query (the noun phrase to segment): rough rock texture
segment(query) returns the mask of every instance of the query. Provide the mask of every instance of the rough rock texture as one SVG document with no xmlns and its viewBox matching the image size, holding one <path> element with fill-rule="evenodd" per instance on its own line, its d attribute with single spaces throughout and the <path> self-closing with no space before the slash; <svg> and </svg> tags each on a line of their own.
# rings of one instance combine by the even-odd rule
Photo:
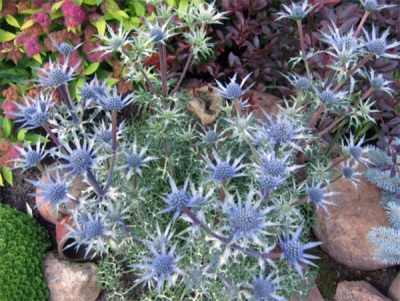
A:
<svg viewBox="0 0 400 301">
<path fill-rule="evenodd" d="M 337 301 L 390 301 L 390 299 L 385 297 L 371 285 L 367 282 L 363 281 L 344 281 L 339 283 L 334 300 Z"/>
<path fill-rule="evenodd" d="M 246 94 L 245 98 L 249 97 L 254 110 L 254 116 L 258 119 L 265 121 L 268 119 L 265 116 L 265 112 L 272 116 L 276 115 L 278 112 L 278 108 L 277 104 L 281 103 L 282 101 L 281 99 L 271 94 L 251 90 L 250 92 Z"/>
<path fill-rule="evenodd" d="M 384 209 L 379 205 L 380 195 L 380 191 L 374 186 L 368 183 L 366 179 L 361 178 L 364 184 L 358 184 L 358 194 L 350 181 L 343 179 L 334 182 L 331 189 L 341 193 L 326 199 L 333 202 L 338 206 L 328 206 L 330 215 L 320 208 L 317 212 L 317 218 L 314 228 L 314 232 L 318 239 L 324 243 L 320 247 L 332 258 L 336 261 L 348 267 L 366 271 L 371 271 L 384 268 L 389 266 L 378 262 L 373 259 L 375 249 L 368 239 L 367 235 L 373 227 L 383 226 L 387 226 L 388 217 Z"/>
<path fill-rule="evenodd" d="M 400 301 L 400 272 L 393 281 L 390 287 L 388 292 L 388 296 L 393 300 L 391 301 Z"/>
<path fill-rule="evenodd" d="M 98 297 L 100 293 L 100 288 L 98 284 L 97 271 L 97 266 L 93 263 L 75 263 L 59 260 L 55 253 L 47 253 L 45 261 L 45 276 L 50 292 L 50 297 L 48 301 L 95 301 Z"/>
</svg>

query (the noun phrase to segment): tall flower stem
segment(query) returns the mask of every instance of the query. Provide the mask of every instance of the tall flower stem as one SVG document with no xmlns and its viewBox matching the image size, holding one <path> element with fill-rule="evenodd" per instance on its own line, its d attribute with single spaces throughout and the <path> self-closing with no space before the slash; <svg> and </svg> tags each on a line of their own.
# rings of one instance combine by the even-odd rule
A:
<svg viewBox="0 0 400 301">
<path fill-rule="evenodd" d="M 65 104 L 67 107 L 72 117 L 74 123 L 76 124 L 78 123 L 78 119 L 74 111 L 74 109 L 70 99 L 68 88 L 67 84 L 64 84 L 60 86 L 59 85 L 58 89 L 61 94 L 62 99 Z"/>
<path fill-rule="evenodd" d="M 192 60 L 193 56 L 193 50 L 191 50 L 186 61 L 184 68 L 182 72 L 178 81 L 178 82 L 173 90 L 172 89 L 171 96 L 172 96 L 177 92 L 180 87 L 181 84 L 184 78 Z"/>
<path fill-rule="evenodd" d="M 233 248 L 239 251 L 244 254 L 257 258 L 268 259 L 280 259 L 282 251 L 276 250 L 266 253 L 259 253 L 255 251 L 242 247 L 234 243 L 230 243 L 231 238 L 227 238 L 217 234 L 211 230 L 208 226 L 202 223 L 188 207 L 183 207 L 183 211 L 193 222 L 196 225 L 203 229 L 208 235 L 217 239 L 231 248 Z"/>
<path fill-rule="evenodd" d="M 48 124 L 46 124 L 42 127 L 46 130 L 47 133 L 53 141 L 57 146 L 61 146 L 61 145 L 58 139 L 55 135 L 50 128 Z"/>
<path fill-rule="evenodd" d="M 105 194 L 103 189 L 100 186 L 94 175 L 90 169 L 88 170 L 87 171 L 87 176 L 88 180 L 91 185 L 95 190 L 98 195 L 102 197 Z"/>
<path fill-rule="evenodd" d="M 308 128 L 313 128 L 318 119 L 324 111 L 326 107 L 326 105 L 327 104 L 324 103 L 320 104 L 317 111 L 314 115 L 312 119 L 310 121 L 308 125 Z"/>
<path fill-rule="evenodd" d="M 346 75 L 338 84 L 333 90 L 335 92 L 340 89 L 343 85 L 348 79 L 351 76 L 360 68 L 374 56 L 374 54 L 373 52 L 369 52 L 358 64 L 349 71 Z"/>
<path fill-rule="evenodd" d="M 164 44 L 160 43 L 159 42 L 158 49 L 159 57 L 161 74 L 162 90 L 162 96 L 165 97 L 167 96 L 168 90 L 168 83 L 167 64 L 167 60 L 166 47 Z"/>
<path fill-rule="evenodd" d="M 117 141 L 117 111 L 113 110 L 111 115 L 112 119 L 112 149 L 114 153 L 117 151 L 117 146 L 118 148 Z"/>
<path fill-rule="evenodd" d="M 364 24 L 370 13 L 370 12 L 365 11 L 363 16 L 355 32 L 354 31 L 354 36 L 356 39 L 359 34 L 362 28 L 362 27 Z"/>
<path fill-rule="evenodd" d="M 299 34 L 301 51 L 301 55 L 305 65 L 307 76 L 308 79 L 311 80 L 311 74 L 308 63 L 306 52 L 306 48 L 304 38 L 304 34 L 301 20 L 296 20 L 297 27 Z"/>
</svg>

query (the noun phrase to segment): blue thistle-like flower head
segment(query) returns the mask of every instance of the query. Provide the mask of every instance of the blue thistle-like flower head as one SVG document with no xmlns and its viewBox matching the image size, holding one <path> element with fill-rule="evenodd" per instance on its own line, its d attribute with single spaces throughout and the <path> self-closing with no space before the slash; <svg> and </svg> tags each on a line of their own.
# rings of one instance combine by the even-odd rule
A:
<svg viewBox="0 0 400 301">
<path fill-rule="evenodd" d="M 68 202 L 75 199 L 69 192 L 71 185 L 71 181 L 67 181 L 61 178 L 57 168 L 55 171 L 55 177 L 54 181 L 50 172 L 46 170 L 45 180 L 39 179 L 38 181 L 34 181 L 27 179 L 27 181 L 33 185 L 38 189 L 40 189 L 40 191 L 33 194 L 34 196 L 38 196 L 43 197 L 43 200 L 38 203 L 36 207 L 41 207 L 44 203 L 49 202 L 52 208 L 57 211 L 60 205 Z"/>
<path fill-rule="evenodd" d="M 284 238 L 279 237 L 280 244 L 283 252 L 281 256 L 281 260 L 282 259 L 286 258 L 296 269 L 300 276 L 303 276 L 303 271 L 300 263 L 304 263 L 310 265 L 317 266 L 308 259 L 319 259 L 319 257 L 304 253 L 308 249 L 313 248 L 321 244 L 321 242 L 315 242 L 304 244 L 300 241 L 300 235 L 303 229 L 303 224 L 297 230 L 294 235 L 286 234 Z"/>
<path fill-rule="evenodd" d="M 20 147 L 16 145 L 14 146 L 20 154 L 19 157 L 11 160 L 10 161 L 17 163 L 11 168 L 13 169 L 22 168 L 22 172 L 33 167 L 34 167 L 41 162 L 46 155 L 44 151 L 45 147 L 45 143 L 41 149 L 40 144 L 40 140 L 39 138 L 36 144 L 36 149 L 33 149 L 29 143 L 25 142 L 24 141 L 23 147 Z"/>
<path fill-rule="evenodd" d="M 67 162 L 60 164 L 60 167 L 69 171 L 64 174 L 67 176 L 71 174 L 75 176 L 81 175 L 85 176 L 90 169 L 94 167 L 94 163 L 99 160 L 95 156 L 93 148 L 94 142 L 93 140 L 84 139 L 82 145 L 77 136 L 76 133 L 73 133 L 73 137 L 74 139 L 73 143 L 76 148 L 71 148 L 67 142 L 62 142 L 63 147 L 67 150 L 67 154 L 60 151 L 55 153 L 60 159 L 63 159 Z"/>
<path fill-rule="evenodd" d="M 60 53 L 65 57 L 68 57 L 70 53 L 71 53 L 82 45 L 84 43 L 81 43 L 75 46 L 72 46 L 65 42 L 61 42 L 59 45 L 51 36 L 49 36 L 51 40 L 53 45 L 57 50 Z"/>
<path fill-rule="evenodd" d="M 329 212 L 326 206 L 327 205 L 331 205 L 336 206 L 336 204 L 327 200 L 324 198 L 339 194 L 338 192 L 326 192 L 324 191 L 328 188 L 327 187 L 321 188 L 323 182 L 319 182 L 318 184 L 314 186 L 309 187 L 311 186 L 306 185 L 306 191 L 308 199 L 308 202 L 315 204 L 318 208 L 322 208 L 327 212 L 325 213 L 329 214 Z"/>
<path fill-rule="evenodd" d="M 81 216 L 78 212 L 78 210 L 73 211 L 74 225 L 76 227 L 69 227 L 71 231 L 67 236 L 69 238 L 73 238 L 75 241 L 67 246 L 70 247 L 76 245 L 75 249 L 79 249 L 80 246 L 84 245 L 86 246 L 85 259 L 90 253 L 94 257 L 97 253 L 101 253 L 106 250 L 104 243 L 104 238 L 115 238 L 115 233 L 107 229 L 105 222 L 107 215 L 100 216 L 98 211 L 94 214 L 87 212 L 85 216 Z"/>
<path fill-rule="evenodd" d="M 148 145 L 144 146 L 141 150 L 142 151 L 138 152 L 137 147 L 137 143 L 136 136 L 133 143 L 131 146 L 131 152 L 123 151 L 122 152 L 122 160 L 123 164 L 119 166 L 116 170 L 119 170 L 127 168 L 128 170 L 126 177 L 128 180 L 132 175 L 134 173 L 138 173 L 141 177 L 141 170 L 142 168 L 147 166 L 146 163 L 152 160 L 154 160 L 157 158 L 151 156 L 145 157 L 145 154 L 148 148 Z"/>
<path fill-rule="evenodd" d="M 236 204 L 234 198 L 228 195 L 228 197 L 224 205 L 224 211 L 227 212 L 227 218 L 229 221 L 228 229 L 233 232 L 233 241 L 243 240 L 239 243 L 246 247 L 249 239 L 256 243 L 260 244 L 259 235 L 266 235 L 265 228 L 272 225 L 272 224 L 265 221 L 266 214 L 272 210 L 272 207 L 268 207 L 262 210 L 260 208 L 262 197 L 257 201 L 253 201 L 255 195 L 259 194 L 251 189 L 247 196 L 245 205 L 238 196 L 238 204 Z"/>
<path fill-rule="evenodd" d="M 149 33 L 150 39 L 151 37 L 152 42 L 156 43 L 160 42 L 164 40 L 166 35 L 165 34 L 162 28 L 158 26 L 154 26 L 150 29 Z"/>
<path fill-rule="evenodd" d="M 253 276 L 253 283 L 250 287 L 254 292 L 250 300 L 263 301 L 267 300 L 284 301 L 284 298 L 275 294 L 277 290 L 282 288 L 278 284 L 280 280 L 278 277 L 274 279 L 272 278 L 276 276 L 272 273 L 265 278 L 261 275 L 257 278 Z"/>
<path fill-rule="evenodd" d="M 278 12 L 279 17 L 275 20 L 279 20 L 283 18 L 288 18 L 294 20 L 300 20 L 306 17 L 308 14 L 313 8 L 313 6 L 312 6 L 307 9 L 308 5 L 308 1 L 306 0 L 301 4 L 293 3 L 292 2 L 291 7 L 284 5 L 283 6 L 286 11 L 287 12 Z"/>
<path fill-rule="evenodd" d="M 400 55 L 392 54 L 387 52 L 387 50 L 391 49 L 400 45 L 400 42 L 394 42 L 388 45 L 386 40 L 389 34 L 390 29 L 389 28 L 383 32 L 382 36 L 381 37 L 377 37 L 378 34 L 377 29 L 373 23 L 372 27 L 372 31 L 371 36 L 369 34 L 367 30 L 363 28 L 363 29 L 365 36 L 366 41 L 363 41 L 368 51 L 372 53 L 378 58 L 382 56 L 383 57 L 394 59 L 399 59 Z"/>
<path fill-rule="evenodd" d="M 285 115 L 279 113 L 276 117 L 275 121 L 271 116 L 267 115 L 266 116 L 270 124 L 265 124 L 260 130 L 268 137 L 272 143 L 282 145 L 289 145 L 299 150 L 299 148 L 294 141 L 298 139 L 303 139 L 307 137 L 306 135 L 302 133 L 305 130 L 303 126 L 292 121 Z"/>
<path fill-rule="evenodd" d="M 24 97 L 24 105 L 20 104 L 16 104 L 20 112 L 13 113 L 16 117 L 16 122 L 23 122 L 21 128 L 29 129 L 33 129 L 41 127 L 47 125 L 50 117 L 50 110 L 53 105 L 52 98 L 53 95 L 51 94 L 44 95 L 42 91 L 41 91 L 37 98 L 32 98 Z"/>
<path fill-rule="evenodd" d="M 73 75 L 80 63 L 80 62 L 73 67 L 69 67 L 68 63 L 68 59 L 66 59 L 62 65 L 58 62 L 54 63 L 50 60 L 47 66 L 43 68 L 38 68 L 38 73 L 39 79 L 36 80 L 40 85 L 46 88 L 57 88 L 60 86 L 65 84 L 73 79 Z"/>
<path fill-rule="evenodd" d="M 360 1 L 366 12 L 370 12 L 377 11 L 387 8 L 396 7 L 396 5 L 392 5 L 380 4 L 376 1 L 378 0 L 360 0 Z"/>
<path fill-rule="evenodd" d="M 95 74 L 95 76 L 88 84 L 84 79 L 83 86 L 84 87 L 79 88 L 79 94 L 84 107 L 88 104 L 99 102 L 99 99 L 106 96 L 109 90 L 106 84 L 107 84 L 107 80 L 103 80 L 101 84 L 100 83 Z"/>
<path fill-rule="evenodd" d="M 106 23 L 107 30 L 110 36 L 98 35 L 95 36 L 99 37 L 104 43 L 105 41 L 105 45 L 103 45 L 99 46 L 92 50 L 92 52 L 102 51 L 104 55 L 108 53 L 114 53 L 118 51 L 121 52 L 123 47 L 129 43 L 129 39 L 127 38 L 129 33 L 130 32 L 124 31 L 122 25 L 122 21 L 117 31 L 117 32 L 110 26 Z"/>
<path fill-rule="evenodd" d="M 360 172 L 357 172 L 358 164 L 357 160 L 354 164 L 350 161 L 352 160 L 347 160 L 346 163 L 342 162 L 341 165 L 342 173 L 343 177 L 341 178 L 344 178 L 348 180 L 353 184 L 356 189 L 358 188 L 357 185 L 362 182 L 361 181 L 358 177 L 362 175 Z"/>
<path fill-rule="evenodd" d="M 158 214 L 161 214 L 173 211 L 175 211 L 173 218 L 175 220 L 178 218 L 184 206 L 189 208 L 197 204 L 198 199 L 197 195 L 190 197 L 187 192 L 188 182 L 189 184 L 189 179 L 186 180 L 182 189 L 178 189 L 174 181 L 170 175 L 169 178 L 169 182 L 172 192 L 166 195 L 162 200 L 169 205 L 166 209 L 159 211 Z"/>
<path fill-rule="evenodd" d="M 250 89 L 250 87 L 246 88 L 248 89 L 243 90 L 243 86 L 244 84 L 251 74 L 248 74 L 242 81 L 240 85 L 236 83 L 237 74 L 235 72 L 235 75 L 231 78 L 229 83 L 224 87 L 218 80 L 216 81 L 218 86 L 213 89 L 217 90 L 221 95 L 221 96 L 225 98 L 230 100 L 235 99 L 240 97 Z"/>
<path fill-rule="evenodd" d="M 228 152 L 226 160 L 222 161 L 215 150 L 213 150 L 213 154 L 216 161 L 215 165 L 208 157 L 203 157 L 205 161 L 212 170 L 202 170 L 210 175 L 210 177 L 207 181 L 214 181 L 218 183 L 224 182 L 236 177 L 246 176 L 246 173 L 237 173 L 242 169 L 248 166 L 250 164 L 240 164 L 241 160 L 243 159 L 244 155 L 242 155 L 233 162 L 233 164 L 230 163 L 231 156 L 231 152 Z"/>
<path fill-rule="evenodd" d="M 118 111 L 120 110 L 131 103 L 135 100 L 133 93 L 128 94 L 125 98 L 122 98 L 118 93 L 116 85 L 111 91 L 111 94 L 108 90 L 104 96 L 97 94 L 99 102 L 99 103 L 105 110 L 110 111 Z"/>
<path fill-rule="evenodd" d="M 327 88 L 325 90 L 321 91 L 318 92 L 318 97 L 321 102 L 326 104 L 327 105 L 336 105 L 341 104 L 345 102 L 345 97 L 347 94 L 347 93 L 342 91 L 334 93 L 331 89 Z"/>
<path fill-rule="evenodd" d="M 175 284 L 172 276 L 173 274 L 184 275 L 184 272 L 177 266 L 182 257 L 175 257 L 174 253 L 176 249 L 176 244 L 167 250 L 166 244 L 162 242 L 160 249 L 156 248 L 153 244 L 148 244 L 148 248 L 152 255 L 151 257 L 143 256 L 142 259 L 143 263 L 131 265 L 131 267 L 139 269 L 145 272 L 145 273 L 139 280 L 136 284 L 137 285 L 144 282 L 152 281 L 154 277 L 157 280 L 157 292 L 160 293 L 163 284 L 165 279 L 167 279 L 169 284 L 173 286 Z"/>
<path fill-rule="evenodd" d="M 363 162 L 361 163 L 367 164 L 371 163 L 367 157 L 364 155 L 368 154 L 368 147 L 364 147 L 360 146 L 363 144 L 365 138 L 364 136 L 359 140 L 357 144 L 355 144 L 354 136 L 351 132 L 350 135 L 349 139 L 346 139 L 346 143 L 343 139 L 342 142 L 342 147 L 345 151 L 346 153 L 350 154 L 351 158 L 356 161 L 359 162 Z"/>
</svg>

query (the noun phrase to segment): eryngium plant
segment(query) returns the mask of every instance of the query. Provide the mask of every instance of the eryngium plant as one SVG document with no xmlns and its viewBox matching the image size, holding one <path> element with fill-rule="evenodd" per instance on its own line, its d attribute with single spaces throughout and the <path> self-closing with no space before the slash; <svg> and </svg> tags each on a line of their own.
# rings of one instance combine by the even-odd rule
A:
<svg viewBox="0 0 400 301">
<path fill-rule="evenodd" d="M 65 171 L 47 184 L 41 181 L 30 181 L 43 190 L 53 207 L 67 209 L 66 198 L 75 203 L 72 215 L 75 223 L 69 236 L 75 240 L 73 248 L 86 247 L 86 254 L 104 256 L 103 281 L 115 289 L 109 296 L 123 296 L 138 285 L 147 284 L 149 290 L 143 293 L 143 298 L 154 299 L 161 296 L 166 298 L 227 300 L 249 298 L 256 300 L 283 300 L 293 294 L 315 256 L 308 253 L 309 249 L 318 246 L 320 242 L 306 242 L 303 230 L 310 218 L 302 216 L 300 204 L 308 203 L 327 212 L 334 203 L 329 200 L 334 194 L 329 185 L 340 161 L 333 163 L 320 143 L 323 133 L 316 127 L 327 111 L 334 114 L 345 108 L 343 116 L 348 117 L 369 96 L 353 93 L 352 76 L 374 54 L 356 42 L 358 54 L 366 57 L 353 56 L 336 70 L 338 76 L 315 80 L 309 69 L 306 76 L 288 75 L 293 80 L 301 79 L 298 93 L 282 107 L 277 115 L 256 119 L 251 111 L 243 88 L 247 77 L 238 80 L 236 74 L 226 83 L 218 82 L 215 88 L 227 101 L 212 128 L 204 127 L 185 109 L 189 96 L 179 88 L 190 65 L 213 52 L 206 34 L 206 25 L 221 22 L 225 14 L 216 11 L 213 4 L 194 3 L 178 12 L 156 0 L 152 3 L 157 14 L 136 32 L 130 33 L 108 26 L 108 35 L 99 37 L 106 43 L 100 50 L 119 53 L 128 80 L 132 81 L 137 89 L 128 95 L 120 95 L 107 80 L 95 77 L 80 89 L 80 100 L 70 99 L 68 83 L 74 75 L 74 69 L 55 62 L 40 70 L 38 82 L 43 88 L 43 95 L 26 101 L 19 116 L 24 127 L 44 127 L 56 146 L 45 152 L 58 160 L 58 166 Z M 166 48 L 172 36 L 190 41 L 186 65 L 180 74 L 168 73 Z M 345 177 L 357 184 L 354 164 L 368 162 L 360 143 L 352 136 L 343 140 L 343 161 L 347 160 Z M 296 60 L 307 64 L 307 56 L 301 29 L 301 18 L 312 9 L 305 3 L 298 7 L 304 12 L 291 18 L 295 6 L 280 17 L 294 19 L 299 27 L 302 47 L 301 57 Z M 114 280 L 119 277 L 118 272 L 129 269 L 139 277 L 128 289 L 118 292 Z M 68 185 L 80 175 L 87 186 L 78 197 L 70 197 Z M 118 115 L 133 105 L 141 112 L 128 122 L 119 122 Z M 158 68 L 147 68 L 144 60 L 156 56 L 160 59 Z M 62 103 L 56 106 L 52 99 L 53 91 L 62 96 Z M 18 161 L 25 170 L 29 165 L 22 156 Z M 53 192 L 63 196 L 54 201 L 49 199 Z M 367 110 L 356 119 L 370 118 Z M 64 189 L 54 192 L 53 185 Z"/>
</svg>

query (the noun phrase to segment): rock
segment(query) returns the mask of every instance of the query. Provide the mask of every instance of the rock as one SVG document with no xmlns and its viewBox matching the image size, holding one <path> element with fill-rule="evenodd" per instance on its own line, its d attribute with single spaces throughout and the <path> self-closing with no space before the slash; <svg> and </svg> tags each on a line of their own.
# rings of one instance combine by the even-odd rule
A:
<svg viewBox="0 0 400 301">
<path fill-rule="evenodd" d="M 393 301 L 400 301 L 400 272 L 396 277 L 391 284 L 388 291 L 388 295 L 392 300 Z"/>
<path fill-rule="evenodd" d="M 303 291 L 311 286 L 313 286 L 308 290 L 308 294 L 305 296 L 300 296 L 297 294 L 292 295 L 289 300 L 290 301 L 298 301 L 302 300 L 303 301 L 324 301 L 324 299 L 321 294 L 314 281 L 311 277 L 310 279 L 303 280 L 305 281 L 300 285 L 298 291 L 302 292 Z"/>
<path fill-rule="evenodd" d="M 367 282 L 363 281 L 344 281 L 340 282 L 337 288 L 335 297 L 334 298 L 335 301 L 392 301 L 384 296 L 371 285 Z"/>
<path fill-rule="evenodd" d="M 358 184 L 358 193 L 350 181 L 343 179 L 335 181 L 332 185 L 332 191 L 340 192 L 340 194 L 326 198 L 338 206 L 328 206 L 329 211 L 329 215 L 321 208 L 316 212 L 317 218 L 314 228 L 314 232 L 318 239 L 324 243 L 320 247 L 334 260 L 350 268 L 368 271 L 378 270 L 390 266 L 373 260 L 375 249 L 366 236 L 373 227 L 383 226 L 387 226 L 388 222 L 388 218 L 386 213 L 379 203 L 381 191 L 373 185 L 368 183 L 366 179 L 361 176 L 362 184 Z M 359 167 L 359 172 L 364 170 Z"/>
<path fill-rule="evenodd" d="M 55 253 L 47 253 L 44 265 L 45 265 L 45 276 L 50 292 L 50 296 L 48 301 L 95 301 L 99 296 L 101 291 L 98 284 L 97 267 L 94 263 L 75 263 L 61 260 L 60 261 Z"/>
<path fill-rule="evenodd" d="M 271 116 L 275 116 L 278 112 L 278 108 L 277 104 L 283 102 L 280 98 L 268 93 L 251 90 L 246 94 L 245 98 L 247 97 L 251 98 L 249 102 L 253 105 L 254 112 L 254 116 L 258 119 L 263 121 L 267 121 L 267 118 L 265 116 L 265 112 Z"/>
</svg>

